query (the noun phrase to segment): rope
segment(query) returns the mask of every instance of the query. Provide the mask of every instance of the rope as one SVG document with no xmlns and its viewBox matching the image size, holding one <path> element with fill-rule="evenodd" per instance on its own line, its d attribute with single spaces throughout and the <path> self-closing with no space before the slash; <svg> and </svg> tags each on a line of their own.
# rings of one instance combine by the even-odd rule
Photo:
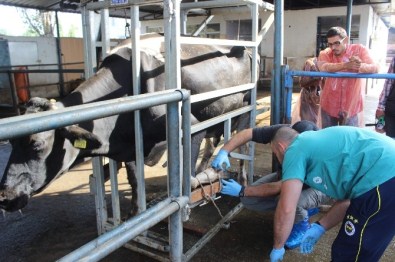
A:
<svg viewBox="0 0 395 262">
<path fill-rule="evenodd" d="M 211 201 L 212 202 L 214 206 L 217 210 L 222 220 L 223 217 L 224 219 L 224 217 L 221 212 L 219 208 L 216 204 L 213 198 L 208 194 L 206 192 L 202 183 L 199 179 L 200 178 L 196 177 L 204 194 L 203 196 L 207 201 Z M 204 171 L 203 170 L 204 175 L 205 173 L 207 177 L 211 187 L 211 192 L 215 191 L 214 190 L 212 182 L 210 179 L 209 175 Z M 222 186 L 220 182 L 220 190 Z M 220 179 L 219 174 L 217 178 Z"/>
</svg>

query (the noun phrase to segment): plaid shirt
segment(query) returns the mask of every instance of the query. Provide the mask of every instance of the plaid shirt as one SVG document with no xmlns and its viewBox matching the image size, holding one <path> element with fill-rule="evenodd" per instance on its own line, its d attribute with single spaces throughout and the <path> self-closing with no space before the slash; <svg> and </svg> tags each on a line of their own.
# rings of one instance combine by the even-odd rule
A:
<svg viewBox="0 0 395 262">
<path fill-rule="evenodd" d="M 393 84 L 395 80 L 393 79 L 386 79 L 384 84 L 383 89 L 380 95 L 377 109 L 380 110 L 385 111 L 385 108 L 387 100 L 392 88 Z M 391 62 L 388 71 L 388 73 L 394 73 L 395 59 L 395 57 L 394 57 Z"/>
</svg>

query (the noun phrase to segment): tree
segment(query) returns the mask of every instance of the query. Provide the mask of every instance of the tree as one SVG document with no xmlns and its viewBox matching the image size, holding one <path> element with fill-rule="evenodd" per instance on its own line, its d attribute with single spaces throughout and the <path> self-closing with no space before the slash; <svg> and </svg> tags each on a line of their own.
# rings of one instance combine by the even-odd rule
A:
<svg viewBox="0 0 395 262">
<path fill-rule="evenodd" d="M 28 26 L 27 33 L 28 35 L 45 36 L 54 36 L 54 12 L 48 11 L 29 9 L 22 8 L 18 8 L 18 12 L 21 16 L 24 23 Z"/>
</svg>

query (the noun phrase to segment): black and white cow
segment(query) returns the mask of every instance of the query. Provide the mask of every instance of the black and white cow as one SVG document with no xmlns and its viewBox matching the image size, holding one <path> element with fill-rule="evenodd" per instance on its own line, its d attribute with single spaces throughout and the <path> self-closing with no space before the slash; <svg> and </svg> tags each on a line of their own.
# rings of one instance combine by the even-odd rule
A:
<svg viewBox="0 0 395 262">
<path fill-rule="evenodd" d="M 12 141 L 12 152 L 0 185 L 0 209 L 14 211 L 24 207 L 32 195 L 41 191 L 53 180 L 67 171 L 76 160 L 99 155 L 108 157 L 120 162 L 125 162 L 130 184 L 135 185 L 134 172 L 135 168 L 134 133 L 133 114 L 122 114 L 49 131 L 39 133 Z M 202 45 L 183 45 L 181 49 L 181 67 L 182 88 L 190 90 L 191 94 L 196 94 L 243 84 L 251 83 L 251 59 L 245 48 L 239 47 L 228 48 Z M 97 73 L 83 83 L 74 91 L 59 102 L 51 103 L 46 99 L 34 98 L 28 103 L 27 114 L 98 101 L 132 95 L 131 56 L 130 41 L 127 41 L 114 49 L 110 55 L 104 59 Z M 141 64 L 141 93 L 148 93 L 163 90 L 165 81 L 164 70 L 164 53 L 163 37 L 156 34 L 149 34 L 142 37 Z M 156 145 L 162 143 L 166 138 L 165 118 L 166 106 L 162 105 L 141 111 L 145 158 Z M 246 93 L 238 93 L 233 95 L 192 104 L 192 122 L 197 123 L 241 107 L 249 102 Z M 215 127 L 208 130 L 201 131 L 192 137 L 192 163 L 196 163 L 201 142 L 204 137 L 221 137 L 224 128 Z M 136 188 L 133 189 L 133 202 L 137 201 Z M 191 175 L 195 173 L 195 165 L 192 165 Z M 75 141 L 87 141 L 82 144 Z"/>
</svg>

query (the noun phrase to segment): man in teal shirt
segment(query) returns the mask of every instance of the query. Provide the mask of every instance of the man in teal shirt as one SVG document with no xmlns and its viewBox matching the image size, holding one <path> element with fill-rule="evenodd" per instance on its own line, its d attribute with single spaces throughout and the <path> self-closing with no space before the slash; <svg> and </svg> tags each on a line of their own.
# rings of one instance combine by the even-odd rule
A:
<svg viewBox="0 0 395 262">
<path fill-rule="evenodd" d="M 277 157 L 283 168 L 283 173 L 280 199 L 277 206 L 274 223 L 274 247 L 270 255 L 272 262 L 281 260 L 285 252 L 284 244 L 291 230 L 295 209 L 302 187 L 304 183 L 316 189 L 337 200 L 329 212 L 318 221 L 312 224 L 303 237 L 300 247 L 302 253 L 311 253 L 315 244 L 325 232 L 343 220 L 339 233 L 332 246 L 332 261 L 378 261 L 395 234 L 395 195 L 393 191 L 395 187 L 395 141 L 390 138 L 369 130 L 354 127 L 336 126 L 313 132 L 307 132 L 299 134 L 290 128 L 284 127 L 277 132 L 271 144 L 272 150 Z"/>
</svg>

